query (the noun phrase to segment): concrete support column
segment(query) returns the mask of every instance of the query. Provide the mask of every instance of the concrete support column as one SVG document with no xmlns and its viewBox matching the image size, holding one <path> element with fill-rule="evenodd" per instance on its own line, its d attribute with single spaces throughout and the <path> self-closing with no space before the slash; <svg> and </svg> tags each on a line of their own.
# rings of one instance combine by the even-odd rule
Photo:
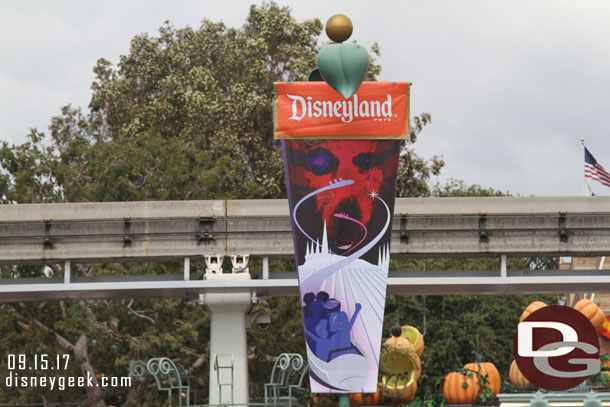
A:
<svg viewBox="0 0 610 407">
<path fill-rule="evenodd" d="M 250 290 L 237 291 L 232 289 L 231 292 L 215 292 L 202 294 L 202 299 L 211 313 L 210 354 L 209 404 L 232 403 L 245 405 L 248 401 L 248 383 L 246 329 L 246 313 L 251 305 L 251 295 Z M 218 359 L 219 368 L 217 372 L 215 363 Z M 219 383 L 221 386 L 222 394 L 219 394 Z M 231 394 L 231 382 L 232 384 L 233 394 Z M 232 365 L 232 369 L 228 366 Z"/>
</svg>

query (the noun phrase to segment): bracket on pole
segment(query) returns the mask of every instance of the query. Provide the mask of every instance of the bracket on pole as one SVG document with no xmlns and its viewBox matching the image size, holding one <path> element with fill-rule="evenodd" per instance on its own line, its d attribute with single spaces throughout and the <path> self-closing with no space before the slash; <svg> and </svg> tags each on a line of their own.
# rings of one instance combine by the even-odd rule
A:
<svg viewBox="0 0 610 407">
<path fill-rule="evenodd" d="M 205 258 L 206 269 L 205 274 L 223 274 L 222 268 L 222 264 L 225 256 L 219 255 L 206 255 Z"/>
<path fill-rule="evenodd" d="M 214 228 L 214 217 L 199 217 L 199 232 L 198 236 L 199 242 L 213 240 L 215 239 Z"/>
<path fill-rule="evenodd" d="M 230 257 L 232 264 L 232 273 L 249 273 L 249 269 L 248 265 L 249 261 L 249 255 L 232 255 Z"/>
<path fill-rule="evenodd" d="M 558 225 L 559 227 L 559 236 L 560 242 L 565 243 L 569 242 L 568 241 L 568 234 L 566 228 L 566 218 L 567 212 L 563 211 L 559 213 Z"/>
<path fill-rule="evenodd" d="M 405 213 L 400 215 L 400 239 L 401 243 L 408 244 L 409 242 L 409 235 L 407 229 L 408 218 L 408 214 Z"/>
<path fill-rule="evenodd" d="M 131 217 L 125 217 L 123 218 L 124 222 L 124 227 L 123 246 L 126 247 L 130 247 L 133 239 L 132 232 L 132 230 Z"/>
<path fill-rule="evenodd" d="M 45 219 L 44 222 L 44 228 L 45 232 L 44 241 L 44 248 L 47 249 L 52 249 L 53 247 L 53 241 L 51 235 L 52 227 L 53 227 L 51 219 Z"/>
<path fill-rule="evenodd" d="M 479 242 L 482 243 L 488 243 L 489 241 L 489 237 L 487 231 L 486 225 L 487 217 L 487 213 L 485 212 L 480 212 L 479 215 Z"/>
</svg>

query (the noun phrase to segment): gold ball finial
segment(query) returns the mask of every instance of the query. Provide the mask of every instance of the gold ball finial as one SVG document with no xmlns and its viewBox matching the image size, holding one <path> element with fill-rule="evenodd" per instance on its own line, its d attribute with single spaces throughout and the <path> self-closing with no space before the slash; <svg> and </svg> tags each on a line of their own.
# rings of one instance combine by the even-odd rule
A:
<svg viewBox="0 0 610 407">
<path fill-rule="evenodd" d="M 328 19 L 326 25 L 325 31 L 329 38 L 334 42 L 341 43 L 347 40 L 351 35 L 353 31 L 353 25 L 351 20 L 346 16 L 342 14 L 335 14 Z"/>
</svg>

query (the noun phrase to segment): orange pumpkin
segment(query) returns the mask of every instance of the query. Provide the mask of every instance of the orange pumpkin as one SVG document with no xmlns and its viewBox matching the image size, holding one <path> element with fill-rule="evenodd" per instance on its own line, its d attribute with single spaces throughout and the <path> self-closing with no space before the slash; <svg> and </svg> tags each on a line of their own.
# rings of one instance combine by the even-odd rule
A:
<svg viewBox="0 0 610 407">
<path fill-rule="evenodd" d="M 478 383 L 478 379 L 474 373 L 470 378 L 468 373 L 464 375 L 458 372 L 451 372 L 444 377 L 443 393 L 448 404 L 471 404 L 475 403 L 478 394 L 480 390 L 480 387 Z"/>
<path fill-rule="evenodd" d="M 510 366 L 509 371 L 509 378 L 511 383 L 518 389 L 525 390 L 530 383 L 528 379 L 524 377 L 519 369 L 515 360 L 513 360 Z"/>
<path fill-rule="evenodd" d="M 531 303 L 530 303 L 523 312 L 520 318 L 520 322 L 523 322 L 530 314 L 539 309 L 548 306 L 543 302 L 539 301 L 535 301 Z"/>
<path fill-rule="evenodd" d="M 488 383 L 486 385 L 492 392 L 494 397 L 499 393 L 501 386 L 501 379 L 499 373 L 497 369 L 493 363 L 489 362 L 481 362 L 479 363 L 470 363 L 465 365 L 463 369 L 468 369 L 478 373 L 482 376 L 487 378 Z"/>
<path fill-rule="evenodd" d="M 392 375 L 388 376 L 383 376 L 382 381 L 383 389 L 386 396 L 391 399 L 393 404 L 395 405 L 407 403 L 413 400 L 417 389 L 417 381 L 415 380 L 408 381 L 408 376 L 402 375 Z"/>
<path fill-rule="evenodd" d="M 587 299 L 582 299 L 576 303 L 573 308 L 579 311 L 586 316 L 595 328 L 598 331 L 603 325 L 605 318 L 605 314 L 596 304 L 591 301 Z"/>
<path fill-rule="evenodd" d="M 382 405 L 386 404 L 386 397 L 384 393 L 382 383 L 378 383 L 378 385 L 376 393 L 368 394 L 356 393 L 350 394 L 350 404 L 356 406 L 371 406 Z"/>
<path fill-rule="evenodd" d="M 407 338 L 400 336 L 397 337 L 393 336 L 388 339 L 385 342 L 386 345 L 391 348 L 402 349 L 411 349 L 415 350 L 412 344 Z"/>
<path fill-rule="evenodd" d="M 605 317 L 601 327 L 598 330 L 599 333 L 605 337 L 610 339 L 610 317 L 609 315 L 605 315 Z"/>
<path fill-rule="evenodd" d="M 424 349 L 424 340 L 423 335 L 419 332 L 417 328 L 409 325 L 405 325 L 401 327 L 401 336 L 408 339 L 412 343 L 415 350 L 417 354 L 421 357 L 423 353 Z"/>
</svg>

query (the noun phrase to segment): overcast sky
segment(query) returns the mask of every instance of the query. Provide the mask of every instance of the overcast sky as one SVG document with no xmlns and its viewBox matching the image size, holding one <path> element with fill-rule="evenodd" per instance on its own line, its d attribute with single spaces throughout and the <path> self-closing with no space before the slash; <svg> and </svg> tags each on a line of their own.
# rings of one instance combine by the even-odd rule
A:
<svg viewBox="0 0 610 407">
<path fill-rule="evenodd" d="M 336 12 L 348 15 L 354 23 L 354 39 L 367 47 L 376 41 L 381 47 L 382 80 L 412 81 L 411 114 L 426 112 L 432 114 L 432 124 L 426 127 L 415 146 L 416 153 L 426 158 L 441 154 L 447 162 L 439 182 L 453 178 L 525 196 L 583 195 L 583 162 L 581 136 L 596 159 L 610 171 L 610 1 L 575 1 L 543 0 L 499 1 L 480 0 L 360 1 L 318 0 L 296 1 L 279 0 L 280 5 L 289 5 L 298 21 L 316 17 L 324 21 Z M 3 22 L 0 27 L 0 139 L 20 144 L 31 127 L 46 131 L 51 119 L 67 103 L 86 109 L 91 95 L 92 69 L 97 59 L 103 57 L 116 64 L 120 55 L 128 53 L 130 40 L 139 33 L 155 34 L 164 21 L 169 20 L 177 27 L 199 27 L 201 19 L 220 20 L 231 26 L 242 26 L 252 1 L 114 1 L 22 1 L 2 0 L 0 10 Z M 589 181 L 597 195 L 610 195 L 610 189 L 594 181 Z"/>
</svg>

